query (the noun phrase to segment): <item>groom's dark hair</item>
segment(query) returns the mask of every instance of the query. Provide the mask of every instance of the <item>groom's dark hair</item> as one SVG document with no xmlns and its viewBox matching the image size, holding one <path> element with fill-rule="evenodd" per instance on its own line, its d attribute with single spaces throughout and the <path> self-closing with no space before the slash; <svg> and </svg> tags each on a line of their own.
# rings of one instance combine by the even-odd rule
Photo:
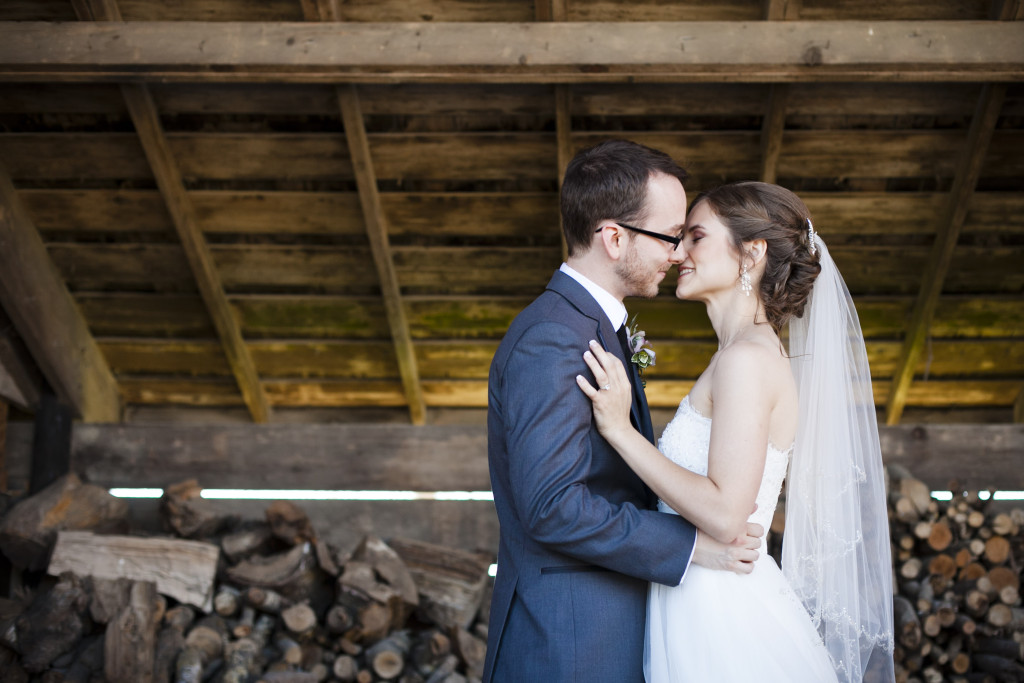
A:
<svg viewBox="0 0 1024 683">
<path fill-rule="evenodd" d="M 562 222 L 569 256 L 586 253 L 593 241 L 593 235 L 601 221 L 610 220 L 634 224 L 643 222 L 647 196 L 647 185 L 650 175 L 661 173 L 675 177 L 683 184 L 690 175 L 666 153 L 628 140 L 610 139 L 581 151 L 568 164 L 562 186 L 560 199 Z"/>
</svg>

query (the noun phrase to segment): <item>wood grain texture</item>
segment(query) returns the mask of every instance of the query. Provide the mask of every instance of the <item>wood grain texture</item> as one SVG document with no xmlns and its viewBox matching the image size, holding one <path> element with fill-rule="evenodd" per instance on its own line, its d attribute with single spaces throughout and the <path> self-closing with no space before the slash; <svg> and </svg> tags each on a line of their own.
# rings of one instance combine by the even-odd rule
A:
<svg viewBox="0 0 1024 683">
<path fill-rule="evenodd" d="M 301 81 L 322 78 L 385 82 L 398 76 L 403 80 L 522 81 L 572 82 L 651 78 L 662 80 L 769 81 L 778 79 L 851 80 L 1017 80 L 1024 60 L 1024 29 L 1015 22 L 959 21 L 847 21 L 744 22 L 740 32 L 732 22 L 607 22 L 346 24 L 344 29 L 324 23 L 229 22 L 131 22 L 115 25 L 0 22 L 0 78 L 83 80 L 145 74 L 152 78 Z"/>
<path fill-rule="evenodd" d="M 127 578 L 139 581 L 155 580 L 158 592 L 209 612 L 212 608 L 213 582 L 216 572 L 219 549 L 214 544 L 178 539 L 142 538 L 131 536 L 103 535 L 77 531 L 60 531 L 47 572 L 55 576 L 65 571 L 72 571 L 81 576 L 92 576 L 109 579 Z"/>
</svg>

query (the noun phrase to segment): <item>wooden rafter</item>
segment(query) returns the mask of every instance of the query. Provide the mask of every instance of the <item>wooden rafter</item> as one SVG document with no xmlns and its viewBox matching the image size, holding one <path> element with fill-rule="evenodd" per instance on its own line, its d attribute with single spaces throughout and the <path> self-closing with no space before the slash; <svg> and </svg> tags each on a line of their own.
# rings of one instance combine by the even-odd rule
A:
<svg viewBox="0 0 1024 683">
<path fill-rule="evenodd" d="M 543 82 L 550 83 L 646 81 L 667 82 L 919 81 L 1024 81 L 1024 27 L 1018 22 L 962 21 L 766 21 L 740 24 L 733 22 L 686 22 L 372 23 L 331 26 L 319 23 L 225 22 L 104 22 L 96 23 L 0 22 L 0 80 L 90 81 L 117 78 L 202 81 L 349 82 Z"/>
<path fill-rule="evenodd" d="M 156 107 L 145 84 L 122 84 L 121 92 L 153 174 L 177 232 L 197 285 L 244 400 L 254 421 L 265 422 L 269 421 L 271 409 L 254 364 L 232 312 L 211 252 L 199 227 L 191 200 L 186 191 L 180 172 L 160 123 Z M 81 14 L 80 2 L 75 5 L 81 19 L 120 23 L 121 16 L 115 0 L 90 0 L 88 16 Z"/>
<path fill-rule="evenodd" d="M 898 424 L 906 402 L 909 388 L 924 350 L 932 320 L 959 235 L 967 213 L 1005 96 L 1006 88 L 1005 84 L 987 84 L 983 87 L 972 121 L 961 160 L 955 175 L 952 187 L 932 251 L 904 340 L 899 361 L 892 382 L 886 404 L 886 422 L 891 425 Z"/>
<path fill-rule="evenodd" d="M 425 424 L 426 411 L 416 358 L 387 234 L 387 225 L 380 199 L 364 122 L 355 86 L 339 87 L 337 93 L 350 155 L 352 160 L 372 254 L 380 282 L 387 318 L 395 349 L 404 392 L 408 403 L 412 423 L 418 425 Z"/>
<path fill-rule="evenodd" d="M 79 309 L 47 252 L 46 247 L 17 194 L 9 173 L 0 164 L 0 302 L 56 395 L 87 422 L 117 422 L 120 418 L 120 393 L 116 382 Z"/>
<path fill-rule="evenodd" d="M 419 374 L 418 365 L 388 237 L 387 222 L 381 202 L 364 120 L 355 86 L 339 86 L 337 90 L 338 101 L 357 185 L 365 225 L 379 281 L 404 393 L 409 407 L 411 422 L 415 425 L 424 425 L 426 421 L 426 405 Z M 338 13 L 330 0 L 303 0 L 303 10 L 308 21 L 335 21 Z"/>
</svg>

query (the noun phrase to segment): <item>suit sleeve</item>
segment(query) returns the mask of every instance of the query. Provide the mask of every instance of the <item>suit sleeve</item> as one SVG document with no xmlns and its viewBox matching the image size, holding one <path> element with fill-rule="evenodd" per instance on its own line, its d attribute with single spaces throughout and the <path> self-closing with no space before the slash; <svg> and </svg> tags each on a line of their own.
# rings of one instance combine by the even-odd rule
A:
<svg viewBox="0 0 1024 683">
<path fill-rule="evenodd" d="M 672 585 L 678 585 L 692 554 L 696 535 L 694 526 L 679 516 L 641 509 L 630 503 L 616 504 L 588 489 L 587 479 L 594 447 L 604 443 L 593 430 L 591 402 L 576 385 L 575 376 L 590 374 L 582 358 L 587 343 L 564 324 L 545 322 L 531 326 L 518 340 L 504 367 L 502 392 L 513 504 L 526 531 L 537 541 L 580 560 L 649 581 Z"/>
</svg>

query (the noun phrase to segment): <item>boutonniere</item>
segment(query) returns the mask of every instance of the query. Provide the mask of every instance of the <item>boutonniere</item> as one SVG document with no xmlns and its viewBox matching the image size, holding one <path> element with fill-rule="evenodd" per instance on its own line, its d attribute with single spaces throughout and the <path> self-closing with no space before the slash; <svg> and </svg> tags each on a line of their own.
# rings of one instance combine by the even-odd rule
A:
<svg viewBox="0 0 1024 683">
<path fill-rule="evenodd" d="M 645 331 L 637 329 L 636 315 L 634 315 L 632 320 L 627 326 L 627 333 L 632 354 L 629 360 L 636 366 L 641 377 L 645 368 L 656 364 L 656 355 L 654 350 L 650 347 L 645 335 Z M 642 385 L 646 387 L 646 381 L 642 379 Z"/>
</svg>

